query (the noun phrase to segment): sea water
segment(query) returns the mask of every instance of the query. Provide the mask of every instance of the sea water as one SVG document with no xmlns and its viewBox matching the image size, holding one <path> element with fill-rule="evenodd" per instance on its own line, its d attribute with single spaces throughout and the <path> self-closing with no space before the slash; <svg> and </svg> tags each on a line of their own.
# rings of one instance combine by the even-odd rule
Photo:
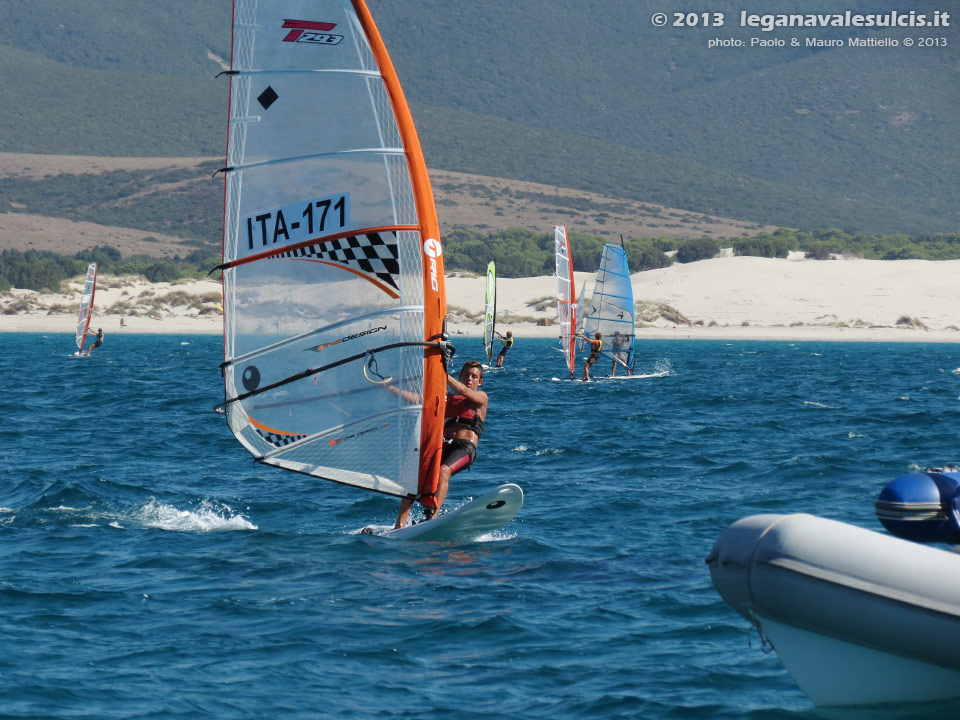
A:
<svg viewBox="0 0 960 720">
<path fill-rule="evenodd" d="M 873 500 L 888 480 L 921 467 L 960 460 L 960 345 L 667 340 L 638 342 L 637 370 L 663 377 L 586 383 L 568 381 L 555 341 L 519 339 L 502 368 L 485 374 L 490 410 L 475 467 L 454 477 L 447 503 L 452 508 L 505 481 L 521 484 L 527 499 L 516 521 L 488 541 L 448 545 L 399 542 L 358 534 L 364 525 L 392 523 L 397 500 L 256 464 L 232 437 L 213 405 L 222 399 L 219 337 L 111 334 L 89 358 L 75 357 L 70 335 L 0 334 L 0 366 L 5 381 L 0 432 L 0 717 L 30 718 L 821 718 L 774 655 L 713 590 L 705 560 L 718 533 L 737 519 L 755 513 L 812 513 L 883 532 L 873 514 Z M 483 354 L 480 338 L 456 337 L 458 363 Z M 593 374 L 610 372 L 601 360 Z"/>
</svg>

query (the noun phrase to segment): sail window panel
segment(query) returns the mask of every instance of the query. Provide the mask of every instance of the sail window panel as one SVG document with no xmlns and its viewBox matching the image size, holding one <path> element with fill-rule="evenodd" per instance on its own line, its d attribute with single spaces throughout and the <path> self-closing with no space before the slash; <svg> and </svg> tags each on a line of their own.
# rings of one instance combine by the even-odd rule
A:
<svg viewBox="0 0 960 720">
<path fill-rule="evenodd" d="M 405 492 L 414 492 L 416 488 L 416 469 L 419 457 L 419 413 L 415 410 L 404 410 L 345 425 L 321 437 L 282 449 L 269 460 L 279 463 L 297 463 L 300 471 L 370 489 L 395 493 L 398 486 Z M 400 478 L 409 478 L 410 487 L 403 487 Z"/>
<path fill-rule="evenodd" d="M 315 255 L 302 258 L 270 258 L 236 267 L 233 297 L 233 314 L 237 339 L 236 355 L 244 354 L 255 348 L 246 346 L 240 336 L 262 336 L 266 344 L 328 326 L 353 322 L 356 318 L 401 308 L 396 290 L 381 276 L 390 277 L 387 273 L 367 273 L 356 263 L 334 261 L 330 255 Z M 398 330 L 378 331 L 387 334 L 401 334 Z M 393 321 L 374 321 L 393 325 Z"/>
<path fill-rule="evenodd" d="M 237 160 L 237 164 L 244 165 L 323 154 L 368 149 L 399 147 L 397 133 L 384 135 L 384 124 L 370 109 L 371 99 L 366 77 L 343 74 L 324 75 L 322 84 L 305 82 L 302 74 L 284 74 L 264 73 L 244 78 L 248 93 L 234 109 L 233 126 L 243 126 L 246 134 L 243 157 Z M 391 115 L 390 122 L 395 125 Z"/>
<path fill-rule="evenodd" d="M 231 380 L 235 394 L 263 390 L 238 402 L 260 432 L 270 434 L 270 441 L 278 440 L 278 447 L 303 438 L 330 431 L 341 426 L 410 407 L 416 403 L 403 403 L 390 388 L 401 382 L 402 351 L 398 349 L 377 352 L 373 373 L 362 356 L 364 348 L 355 348 L 362 358 L 271 388 L 269 386 L 320 364 L 313 364 L 318 358 L 303 343 L 293 343 L 247 358 L 238 358 Z M 326 364 L 340 359 L 348 353 L 331 346 L 329 356 L 319 358 Z M 418 397 L 420 389 L 412 380 L 408 383 Z"/>
</svg>

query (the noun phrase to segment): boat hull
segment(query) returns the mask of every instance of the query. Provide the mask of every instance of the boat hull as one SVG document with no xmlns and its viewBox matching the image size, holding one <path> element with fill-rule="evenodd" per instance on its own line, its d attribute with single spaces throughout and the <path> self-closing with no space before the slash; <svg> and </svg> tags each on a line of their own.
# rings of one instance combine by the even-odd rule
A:
<svg viewBox="0 0 960 720">
<path fill-rule="evenodd" d="M 960 556 L 830 520 L 806 515 L 757 515 L 736 522 L 719 536 L 707 561 L 714 586 L 725 601 L 757 627 L 805 693 L 818 705 L 851 705 L 898 702 L 932 701 L 960 697 Z"/>
</svg>

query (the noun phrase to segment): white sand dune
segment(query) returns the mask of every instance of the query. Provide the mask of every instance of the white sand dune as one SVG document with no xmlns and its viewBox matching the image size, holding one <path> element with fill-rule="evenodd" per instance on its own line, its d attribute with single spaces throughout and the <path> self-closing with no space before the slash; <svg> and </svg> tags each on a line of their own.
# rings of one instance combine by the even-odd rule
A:
<svg viewBox="0 0 960 720">
<path fill-rule="evenodd" d="M 635 297 L 639 305 L 637 338 L 909 341 L 960 342 L 960 320 L 955 296 L 960 285 L 960 261 L 795 260 L 746 257 L 721 257 L 632 275 Z M 127 278 L 104 278 L 98 286 L 93 327 L 102 327 L 106 333 L 136 333 L 219 334 L 223 329 L 219 308 L 220 284 L 211 280 L 152 284 Z M 498 325 L 520 337 L 557 337 L 554 277 L 519 278 L 498 280 Z M 80 287 L 77 282 L 68 294 L 43 295 L 21 289 L 0 295 L 0 332 L 54 332 L 73 333 Z M 446 278 L 451 333 L 480 336 L 484 297 L 484 278 L 453 275 Z M 576 273 L 577 288 L 587 279 L 587 294 L 591 293 L 592 274 Z"/>
</svg>

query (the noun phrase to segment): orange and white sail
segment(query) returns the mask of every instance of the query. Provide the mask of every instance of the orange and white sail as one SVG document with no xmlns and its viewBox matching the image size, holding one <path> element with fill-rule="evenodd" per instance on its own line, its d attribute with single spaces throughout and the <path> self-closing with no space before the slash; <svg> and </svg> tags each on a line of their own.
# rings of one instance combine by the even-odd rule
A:
<svg viewBox="0 0 960 720">
<path fill-rule="evenodd" d="M 235 0 L 225 192 L 223 255 L 225 409 L 232 432 L 257 460 L 293 471 L 401 497 L 419 497 L 428 505 L 439 471 L 446 384 L 442 339 L 446 312 L 442 249 L 432 191 L 411 114 L 381 37 L 363 1 Z"/>
<path fill-rule="evenodd" d="M 78 314 L 76 332 L 76 342 L 79 353 L 83 352 L 93 312 L 98 263 L 92 262 L 88 266 Z"/>
</svg>

